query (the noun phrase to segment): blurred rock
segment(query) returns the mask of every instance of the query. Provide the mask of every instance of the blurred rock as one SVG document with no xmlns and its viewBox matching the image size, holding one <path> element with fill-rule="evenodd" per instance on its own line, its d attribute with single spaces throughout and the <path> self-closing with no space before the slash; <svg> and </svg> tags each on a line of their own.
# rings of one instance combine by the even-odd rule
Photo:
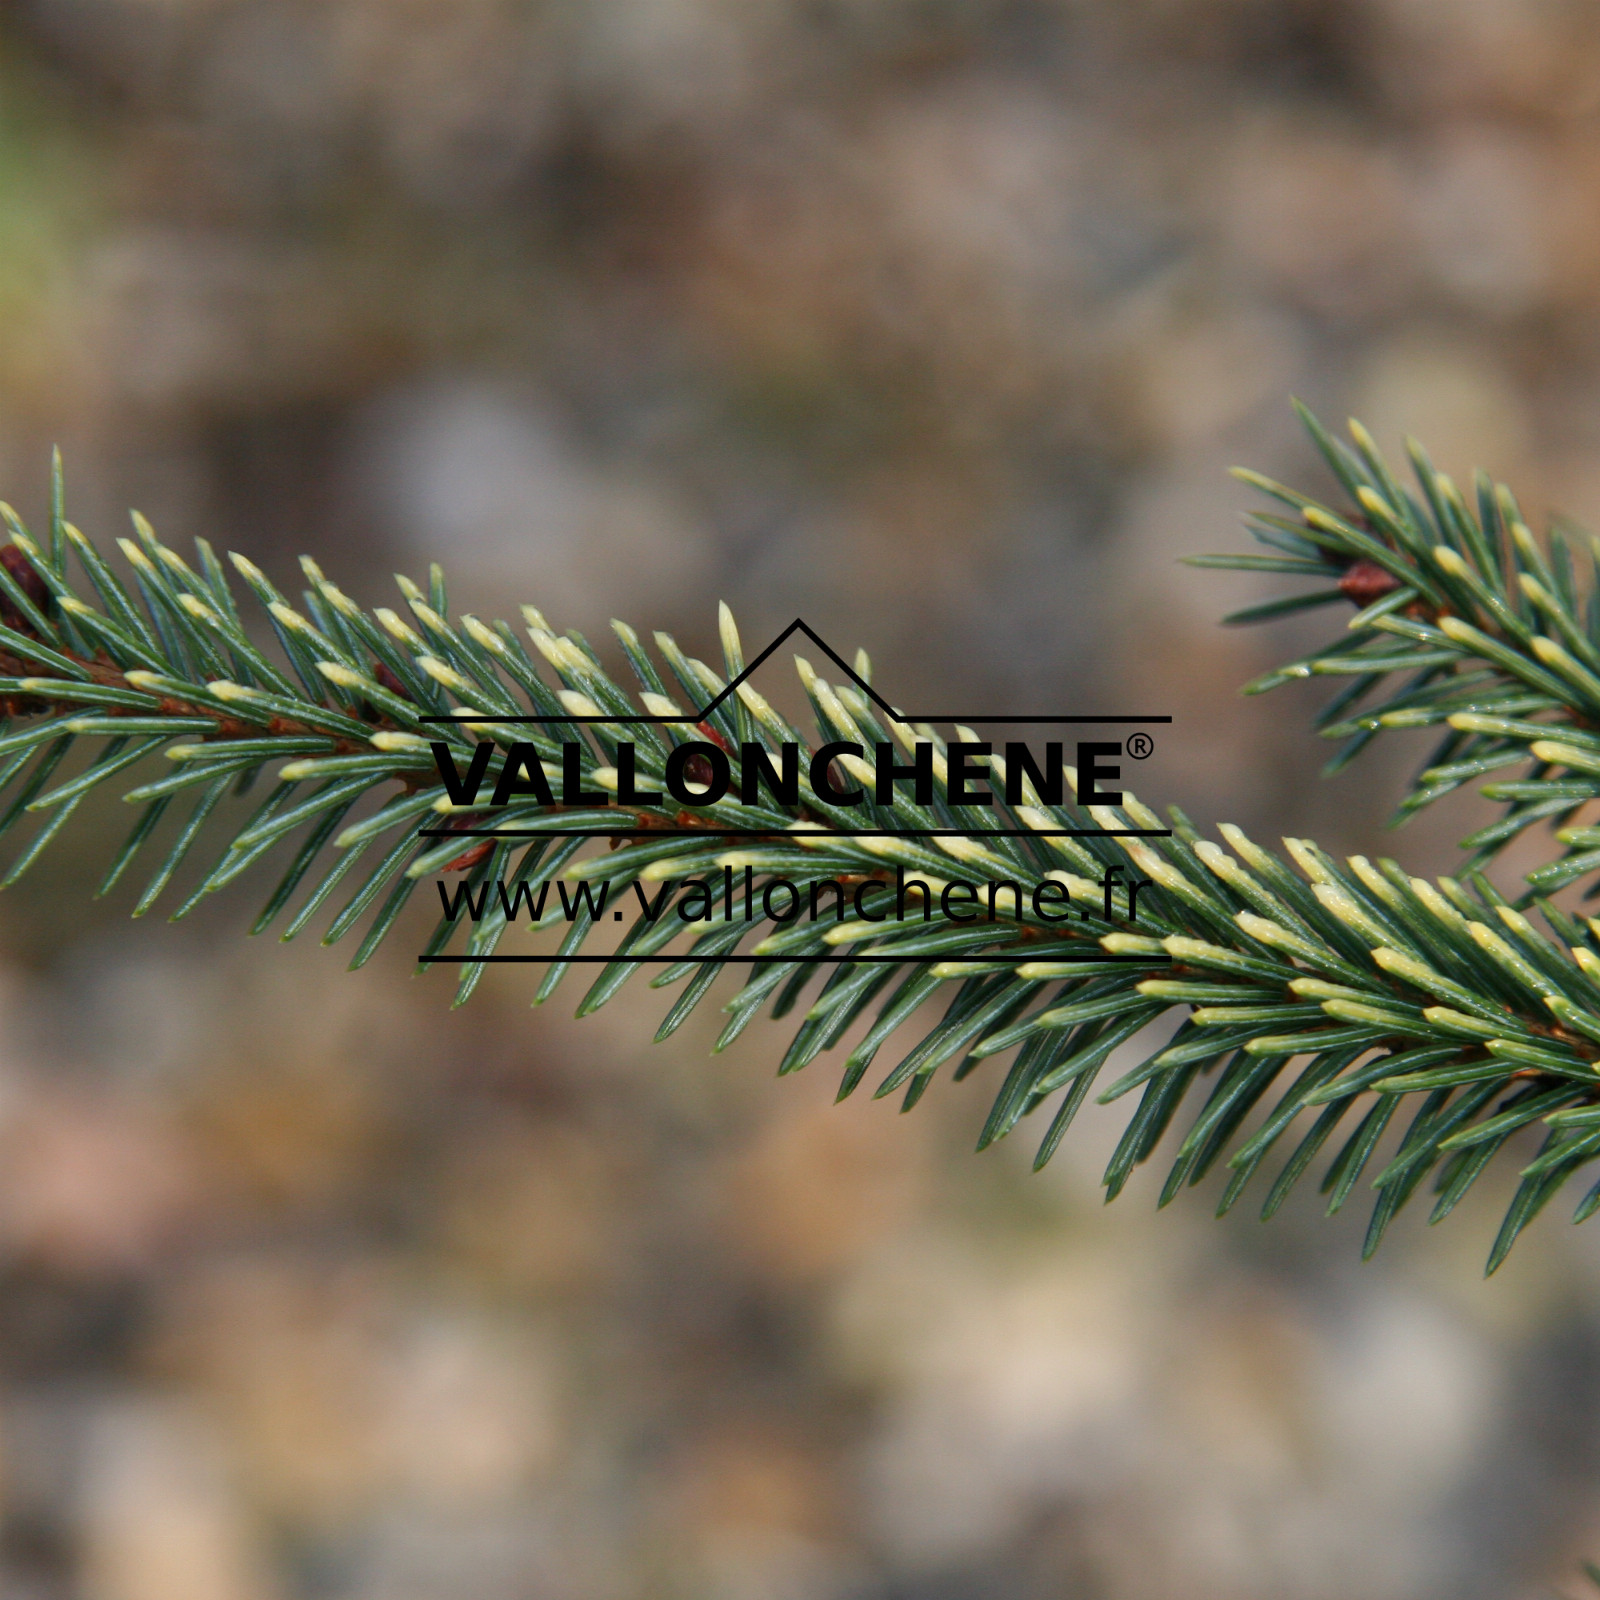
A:
<svg viewBox="0 0 1600 1600">
<path fill-rule="evenodd" d="M 108 1407 L 96 1423 L 83 1492 L 83 1593 L 94 1600 L 272 1600 L 283 1592 L 271 1579 L 264 1543 L 226 1469 L 226 1451 L 212 1424 L 192 1407 L 151 1397 Z"/>
<path fill-rule="evenodd" d="M 709 570 L 705 541 L 658 488 L 610 475 L 573 440 L 550 409 L 522 396 L 470 381 L 386 397 L 365 418 L 360 479 L 386 522 L 404 538 L 403 559 L 423 570 L 435 551 L 450 549 L 459 602 L 502 613 L 510 611 L 507 594 L 536 594 L 556 625 L 600 629 L 611 615 L 636 616 L 649 604 L 674 608 L 699 591 Z"/>
</svg>

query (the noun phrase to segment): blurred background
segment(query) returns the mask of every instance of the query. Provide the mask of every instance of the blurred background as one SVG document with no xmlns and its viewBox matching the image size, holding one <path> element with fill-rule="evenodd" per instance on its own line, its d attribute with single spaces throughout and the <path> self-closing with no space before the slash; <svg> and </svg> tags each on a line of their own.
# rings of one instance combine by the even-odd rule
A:
<svg viewBox="0 0 1600 1600">
<path fill-rule="evenodd" d="M 1448 871 L 1470 801 L 1382 835 L 1398 776 L 1422 751 L 1399 743 L 1324 785 L 1304 699 L 1240 700 L 1237 685 L 1337 622 L 1239 635 L 1214 623 L 1273 584 L 1175 566 L 1178 555 L 1239 546 L 1236 461 L 1323 488 L 1286 397 L 1511 479 L 1530 514 L 1600 522 L 1600 7 L 1571 0 L 10 0 L 0 6 L 0 492 L 36 519 L 59 442 L 75 521 L 108 541 L 137 505 L 175 545 L 204 534 L 292 585 L 302 549 L 368 604 L 390 602 L 389 572 L 446 562 L 458 605 L 511 617 L 522 600 L 599 639 L 613 614 L 712 652 L 717 598 L 733 603 L 752 649 L 799 613 L 845 651 L 864 644 L 892 698 L 971 711 L 1171 712 L 1138 787 L 1148 801 Z M 1553 1208 L 1490 1284 L 1479 1277 L 1513 1163 L 1440 1231 L 1405 1219 L 1372 1266 L 1357 1263 L 1362 1215 L 1325 1222 L 1312 1195 L 1264 1229 L 1249 1207 L 1216 1224 L 1209 1189 L 1155 1216 L 1151 1180 L 1103 1212 L 1096 1181 L 1121 1117 L 1087 1114 L 1044 1176 L 1028 1174 L 1037 1129 L 973 1156 L 988 1082 L 941 1088 L 910 1118 L 864 1098 L 835 1110 L 830 1063 L 777 1083 L 782 1031 L 760 1023 L 715 1059 L 711 1016 L 652 1047 L 663 1000 L 641 986 L 577 1026 L 576 988 L 531 1011 L 532 974 L 501 967 L 460 1013 L 444 980 L 411 981 L 403 941 L 356 977 L 339 951 L 238 938 L 263 880 L 175 925 L 93 902 L 115 801 L 0 904 L 0 1597 L 33 1600 L 1534 1600 L 1600 1553 L 1600 1236 Z"/>
</svg>

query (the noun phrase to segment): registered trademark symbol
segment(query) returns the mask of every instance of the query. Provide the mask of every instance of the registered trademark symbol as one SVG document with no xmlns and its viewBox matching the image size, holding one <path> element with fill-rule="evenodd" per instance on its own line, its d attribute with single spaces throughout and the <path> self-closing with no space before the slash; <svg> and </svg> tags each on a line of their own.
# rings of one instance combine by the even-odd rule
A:
<svg viewBox="0 0 1600 1600">
<path fill-rule="evenodd" d="M 1126 748 L 1130 757 L 1141 761 L 1149 757 L 1153 751 L 1153 741 L 1149 735 L 1140 732 L 1134 734 L 1128 739 Z"/>
</svg>

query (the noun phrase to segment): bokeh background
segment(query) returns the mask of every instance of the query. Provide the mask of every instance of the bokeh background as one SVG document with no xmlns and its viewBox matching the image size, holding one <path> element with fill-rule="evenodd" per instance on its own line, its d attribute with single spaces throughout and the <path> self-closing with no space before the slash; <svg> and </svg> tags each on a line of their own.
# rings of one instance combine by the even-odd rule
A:
<svg viewBox="0 0 1600 1600">
<path fill-rule="evenodd" d="M 1235 687 L 1317 629 L 1228 634 L 1214 620 L 1272 585 L 1177 567 L 1177 556 L 1239 543 L 1233 461 L 1320 484 L 1286 396 L 1511 479 L 1531 512 L 1600 522 L 1600 7 L 1576 0 L 9 0 L 0 7 L 0 492 L 37 518 L 53 442 L 65 450 L 74 520 L 108 540 L 136 505 L 175 543 L 197 534 L 247 552 L 287 587 L 303 549 L 370 604 L 389 600 L 388 573 L 445 561 L 461 605 L 507 616 L 525 599 L 598 639 L 614 614 L 711 652 L 716 598 L 733 603 L 753 646 L 800 613 L 845 650 L 861 643 L 901 704 L 1173 713 L 1139 786 L 1148 800 L 1447 871 L 1470 802 L 1382 836 L 1407 746 L 1324 785 L 1304 699 L 1240 700 Z M 777 1083 L 781 1034 L 760 1024 L 715 1059 L 710 1018 L 652 1047 L 661 1000 L 641 988 L 579 1026 L 574 991 L 533 1012 L 530 973 L 502 968 L 455 1014 L 444 981 L 411 981 L 402 949 L 351 977 L 338 951 L 238 938 L 259 882 L 176 925 L 89 901 L 117 815 L 113 801 L 0 905 L 0 1597 L 30 1600 L 1534 1600 L 1600 1551 L 1600 1235 L 1552 1211 L 1491 1283 L 1479 1278 L 1506 1174 L 1439 1231 L 1405 1220 L 1372 1266 L 1356 1261 L 1362 1217 L 1209 1220 L 1211 1190 L 1154 1215 L 1151 1181 L 1102 1211 L 1096 1181 L 1120 1117 L 1088 1114 L 1044 1176 L 1029 1176 L 1033 1129 L 974 1157 L 985 1083 L 937 1089 L 910 1118 L 865 1099 L 834 1109 L 829 1062 Z"/>
</svg>

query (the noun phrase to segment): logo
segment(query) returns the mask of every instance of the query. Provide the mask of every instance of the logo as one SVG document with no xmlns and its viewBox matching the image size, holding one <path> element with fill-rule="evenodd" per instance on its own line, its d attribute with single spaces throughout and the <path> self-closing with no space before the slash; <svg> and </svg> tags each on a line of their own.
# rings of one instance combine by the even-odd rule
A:
<svg viewBox="0 0 1600 1600">
<path fill-rule="evenodd" d="M 419 838 L 475 841 L 446 870 L 468 871 L 506 840 L 607 840 L 613 844 L 662 839 L 797 841 L 812 833 L 862 839 L 1166 838 L 1171 829 L 1137 827 L 1008 825 L 1019 807 L 1073 802 L 1081 808 L 1121 805 L 1121 758 L 1148 759 L 1155 743 L 1141 725 L 1170 724 L 1171 716 L 1047 715 L 969 716 L 899 713 L 804 621 L 797 618 L 706 704 L 691 713 L 447 714 L 423 718 L 424 723 L 528 725 L 528 740 L 478 740 L 464 767 L 449 742 L 431 744 L 440 780 L 458 822 L 420 828 Z M 1073 921 L 1074 906 L 1066 884 L 1051 876 L 1029 887 L 1019 880 L 932 880 L 907 874 L 904 864 L 865 875 L 803 880 L 772 875 L 758 885 L 754 866 L 667 883 L 651 898 L 636 877 L 627 881 L 646 925 L 672 913 L 687 931 L 699 923 L 769 920 L 780 929 L 803 920 L 843 922 L 847 906 L 861 924 L 936 922 L 948 926 L 1032 917 L 1045 926 Z M 798 632 L 822 652 L 899 735 L 899 742 L 731 740 L 710 721 L 763 663 Z M 483 879 L 436 885 L 447 920 L 564 921 L 584 931 L 607 916 L 624 921 L 604 878 L 552 884 Z M 1067 784 L 1066 739 L 937 742 L 911 730 L 939 724 L 1137 729 L 1123 739 L 1097 734 L 1072 740 L 1076 783 Z M 423 961 L 738 963 L 793 962 L 793 955 L 592 953 L 565 949 L 555 955 L 423 955 Z M 582 739 L 557 735 L 583 725 L 692 729 L 699 737 L 641 750 L 637 739 L 616 740 L 606 788 L 597 788 L 592 748 Z M 776 806 L 863 814 L 862 824 L 815 814 L 785 827 L 732 825 L 708 810 L 731 797 L 743 807 Z M 1098 883 L 1101 919 L 1137 923 L 1139 894 L 1153 886 L 1111 861 Z M 947 805 L 986 813 L 996 822 L 915 827 L 884 819 L 899 800 L 933 808 L 940 765 Z M 577 826 L 479 824 L 486 812 L 531 805 L 574 812 Z M 904 963 L 908 956 L 847 952 L 805 955 L 805 961 Z M 1038 952 L 985 952 L 985 959 L 1032 961 Z M 1117 959 L 1095 948 L 1095 961 Z M 491 779 L 495 751 L 504 757 Z"/>
</svg>

